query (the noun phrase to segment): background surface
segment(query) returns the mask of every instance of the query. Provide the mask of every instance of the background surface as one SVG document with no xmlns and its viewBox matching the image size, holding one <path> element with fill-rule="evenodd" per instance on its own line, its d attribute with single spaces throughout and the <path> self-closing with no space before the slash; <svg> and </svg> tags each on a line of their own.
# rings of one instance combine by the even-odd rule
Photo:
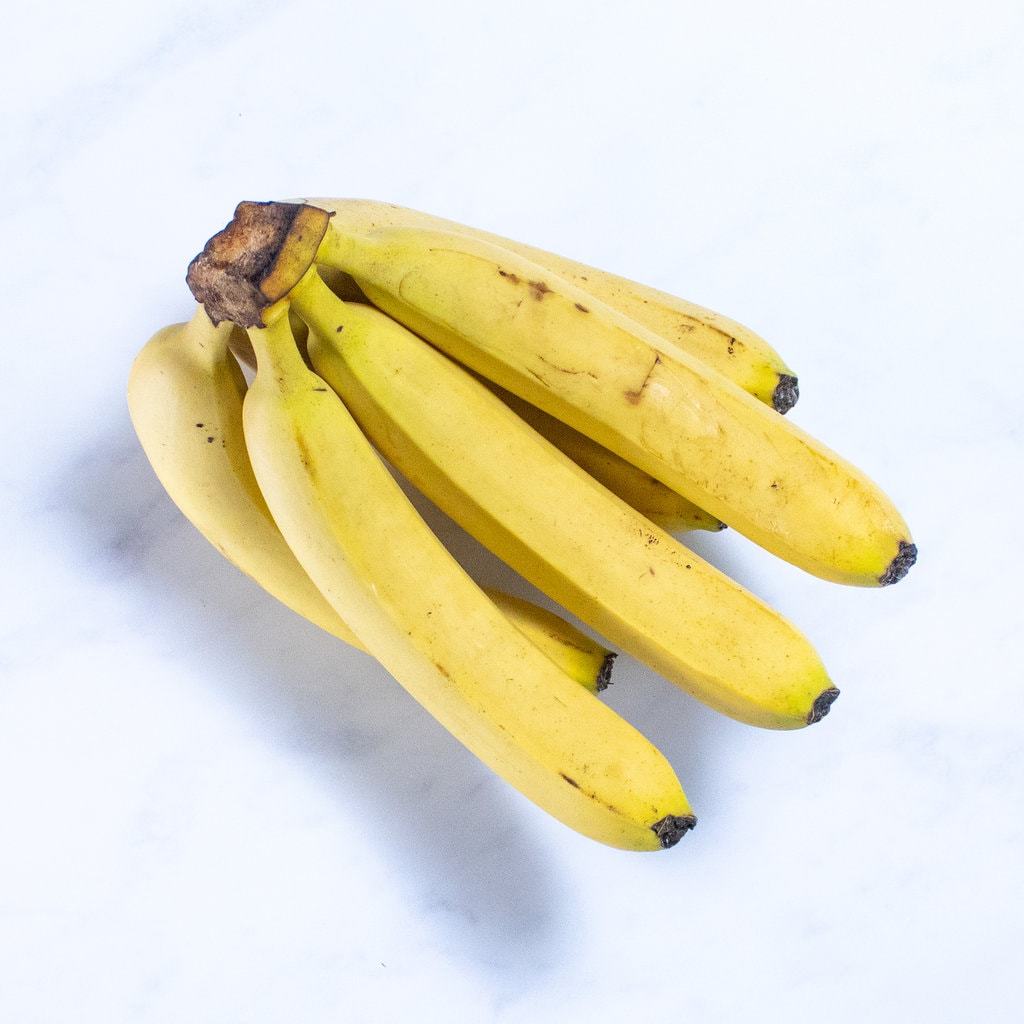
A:
<svg viewBox="0 0 1024 1024">
<path fill-rule="evenodd" d="M 0 657 L 0 1012 L 7 1021 L 580 1021 L 682 1017 L 697 1021 L 1012 1020 L 1021 1002 L 1024 690 L 1020 677 L 1022 278 L 1022 12 L 1011 2 L 719 3 L 541 3 L 111 2 L 8 4 L 0 82 L 4 348 Z M 703 552 L 798 622 L 815 641 L 844 695 L 824 724 L 796 735 L 758 732 L 715 716 L 624 657 L 608 699 L 668 753 L 701 820 L 670 853 L 637 856 L 601 848 L 547 819 L 464 752 L 380 669 L 278 606 L 215 554 L 163 495 L 133 436 L 123 397 L 131 357 L 156 328 L 190 314 L 184 267 L 240 201 L 306 194 L 381 198 L 498 231 L 671 290 L 744 322 L 772 341 L 800 374 L 802 397 L 792 417 L 871 473 L 904 510 L 922 555 L 900 586 L 867 593 L 826 585 L 785 567 L 729 533 L 699 542 Z M 502 579 L 501 569 L 454 534 L 451 541 L 482 577 Z"/>
</svg>

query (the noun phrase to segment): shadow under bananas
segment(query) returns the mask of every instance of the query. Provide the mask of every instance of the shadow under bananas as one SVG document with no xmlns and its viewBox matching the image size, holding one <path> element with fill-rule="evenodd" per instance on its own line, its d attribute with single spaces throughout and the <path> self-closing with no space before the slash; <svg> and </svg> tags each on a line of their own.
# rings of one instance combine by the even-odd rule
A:
<svg viewBox="0 0 1024 1024">
<path fill-rule="evenodd" d="M 60 476 L 60 504 L 99 573 L 117 565 L 116 586 L 138 590 L 144 608 L 160 610 L 161 626 L 146 620 L 146 632 L 166 632 L 172 645 L 181 637 L 211 667 L 210 680 L 310 761 L 323 784 L 358 805 L 366 828 L 353 842 L 375 844 L 375 855 L 393 867 L 397 885 L 409 886 L 408 898 L 436 918 L 453 951 L 486 965 L 542 973 L 571 939 L 574 908 L 566 906 L 567 886 L 539 837 L 523 826 L 534 809 L 459 744 L 370 657 L 351 650 L 285 608 L 221 557 L 179 513 L 159 484 L 124 417 L 119 428 L 90 442 Z M 715 734 L 731 725 L 632 659 L 620 656 L 612 686 L 602 697 L 650 738 L 672 762 L 698 814 L 716 801 L 722 783 L 716 769 L 721 750 Z M 458 560 L 477 579 L 560 610 L 407 485 L 409 495 Z"/>
<path fill-rule="evenodd" d="M 540 839 L 522 825 L 531 807 L 455 741 L 370 657 L 348 648 L 279 604 L 224 559 L 179 513 L 161 488 L 125 420 L 121 429 L 88 442 L 59 475 L 59 502 L 82 560 L 119 588 L 137 591 L 145 615 L 144 632 L 157 637 L 166 630 L 169 648 L 188 647 L 191 660 L 209 664 L 210 682 L 312 765 L 320 782 L 355 807 L 366 827 L 352 842 L 372 848 L 408 901 L 438 923 L 445 947 L 468 959 L 521 971 L 543 971 L 567 940 L 572 923 L 560 895 L 566 889 Z"/>
</svg>

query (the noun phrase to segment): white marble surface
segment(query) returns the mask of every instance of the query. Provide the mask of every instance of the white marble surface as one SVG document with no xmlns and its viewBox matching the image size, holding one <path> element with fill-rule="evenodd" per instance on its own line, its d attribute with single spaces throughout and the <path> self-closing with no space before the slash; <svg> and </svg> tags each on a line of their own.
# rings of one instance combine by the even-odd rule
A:
<svg viewBox="0 0 1024 1024">
<path fill-rule="evenodd" d="M 516 5 L 168 1 L 158 4 L 15 3 L 5 14 L 2 109 L 4 351 L 0 659 L 0 1019 L 19 1022 L 538 1021 L 1010 1021 L 1021 1000 L 1024 686 L 1020 677 L 1022 280 L 1022 11 L 1012 3 L 634 3 L 631 7 L 529 0 Z M 664 748 L 682 777 L 701 823 L 674 851 L 649 856 L 607 851 L 548 820 L 459 749 L 381 670 L 275 605 L 215 554 L 165 499 L 134 440 L 124 404 L 125 375 L 134 352 L 156 328 L 189 312 L 184 266 L 240 201 L 299 194 L 365 196 L 399 202 L 522 237 L 674 290 L 747 323 L 774 341 L 802 376 L 796 419 L 868 470 L 894 495 L 914 529 L 922 560 L 904 583 L 883 592 L 847 591 L 806 578 L 726 534 L 701 549 L 799 622 L 817 643 L 844 695 L 824 724 L 800 734 L 764 734 L 715 717 L 624 657 L 609 700 Z M 501 571 L 482 557 L 472 563 L 490 579 Z"/>
</svg>

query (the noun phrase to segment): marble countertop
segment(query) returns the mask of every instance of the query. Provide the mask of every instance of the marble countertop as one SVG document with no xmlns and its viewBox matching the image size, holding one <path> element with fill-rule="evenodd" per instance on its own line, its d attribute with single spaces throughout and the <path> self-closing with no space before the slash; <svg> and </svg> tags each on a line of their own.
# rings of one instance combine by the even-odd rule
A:
<svg viewBox="0 0 1024 1024">
<path fill-rule="evenodd" d="M 1022 435 L 1022 15 L 1004 4 L 712 5 L 637 2 L 626 16 L 578 2 L 493 7 L 456 4 L 168 3 L 154 5 L 21 4 L 5 19 L 1 239 L 5 304 L 0 638 L 0 1017 L 16 1022 L 579 1021 L 682 1018 L 712 1022 L 1009 1021 L 1022 1000 L 1024 690 L 1019 679 Z M 808 578 L 728 533 L 695 541 L 701 552 L 796 621 L 816 643 L 843 695 L 823 724 L 795 734 L 758 731 L 716 716 L 625 656 L 606 699 L 666 751 L 699 815 L 699 827 L 670 852 L 639 856 L 600 847 L 548 819 L 456 744 L 380 667 L 279 606 L 209 547 L 163 494 L 133 435 L 123 395 L 132 355 L 156 329 L 190 314 L 184 267 L 241 199 L 350 195 L 389 200 L 518 237 L 670 290 L 746 323 L 774 343 L 801 375 L 801 401 L 790 416 L 876 477 L 907 515 L 922 555 L 908 579 L 883 591 L 846 590 Z M 493 559 L 453 531 L 446 535 L 480 577 L 516 585 Z"/>
</svg>

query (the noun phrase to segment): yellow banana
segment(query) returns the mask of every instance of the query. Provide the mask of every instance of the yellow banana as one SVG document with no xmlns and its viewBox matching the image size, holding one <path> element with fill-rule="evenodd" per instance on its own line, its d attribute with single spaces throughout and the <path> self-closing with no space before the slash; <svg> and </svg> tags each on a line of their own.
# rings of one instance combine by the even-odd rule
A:
<svg viewBox="0 0 1024 1024">
<path fill-rule="evenodd" d="M 679 781 L 663 756 L 636 729 L 558 669 L 502 615 L 433 534 L 334 392 L 307 366 L 295 342 L 284 301 L 263 311 L 262 326 L 249 331 L 258 366 L 242 407 L 245 436 L 256 478 L 277 524 L 310 577 L 375 658 L 460 741 L 522 793 L 569 827 L 611 846 L 644 851 L 673 845 L 695 822 Z"/>
<path fill-rule="evenodd" d="M 568 622 L 555 612 L 522 598 L 484 585 L 483 590 L 514 625 L 572 679 L 595 694 L 604 691 L 611 683 L 615 652 Z"/>
<path fill-rule="evenodd" d="M 781 357 L 764 339 L 739 323 L 707 309 L 658 290 L 538 248 L 411 209 L 371 200 L 312 198 L 305 202 L 333 213 L 339 224 L 363 234 L 381 227 L 424 228 L 470 235 L 512 251 L 576 286 L 658 334 L 665 348 L 676 346 L 713 367 L 760 400 L 783 414 L 793 407 L 799 395 L 797 378 Z"/>
<path fill-rule="evenodd" d="M 489 381 L 484 382 L 536 429 L 601 483 L 661 527 L 675 534 L 696 530 L 720 532 L 725 524 L 644 471 L 561 421 Z M 331 273 L 331 268 L 321 267 L 322 277 L 339 297 L 347 301 L 367 301 L 347 275 Z M 236 333 L 232 335 L 232 349 L 241 362 L 251 369 L 255 369 L 255 357 L 245 335 Z"/>
<path fill-rule="evenodd" d="M 267 508 L 251 469 L 242 431 L 242 404 L 246 389 L 245 377 L 228 347 L 233 334 L 245 332 L 227 322 L 214 326 L 200 305 L 189 322 L 166 327 L 151 338 L 136 357 L 130 372 L 128 390 L 129 410 L 137 436 L 161 484 L 188 519 L 226 558 L 293 610 L 349 644 L 359 646 L 358 639 L 330 607 L 296 561 Z"/>
<path fill-rule="evenodd" d="M 748 723 L 770 728 L 798 728 L 822 718 L 837 694 L 814 648 L 791 623 L 612 494 L 537 433 L 475 377 L 374 307 L 340 301 L 315 274 L 309 274 L 288 294 L 292 308 L 309 326 L 308 357 L 320 376 L 336 390 L 380 452 L 452 518 L 546 594 L 611 641 L 715 709 Z"/>
<path fill-rule="evenodd" d="M 826 580 L 860 586 L 890 585 L 903 577 L 917 557 L 909 530 L 891 500 L 863 473 L 811 436 L 684 351 L 669 352 L 661 338 L 577 287 L 516 254 L 471 236 L 423 229 L 383 228 L 361 235 L 331 217 L 315 259 L 350 274 L 373 303 L 460 362 L 611 449 L 770 552 Z"/>
<path fill-rule="evenodd" d="M 480 378 L 535 429 L 601 483 L 654 522 L 670 532 L 679 533 L 696 530 L 719 532 L 725 525 L 673 490 L 613 452 L 515 395 L 484 379 Z M 355 288 L 346 288 L 346 283 L 324 266 L 321 273 L 324 280 L 339 297 L 348 301 L 367 301 Z M 251 352 L 243 355 L 251 366 Z"/>
<path fill-rule="evenodd" d="M 693 531 L 720 532 L 725 525 L 673 490 L 613 452 L 559 420 L 493 383 L 484 381 L 503 401 L 531 426 L 596 480 L 653 522 L 672 534 Z"/>
<path fill-rule="evenodd" d="M 137 435 L 162 485 L 183 513 L 221 553 L 285 605 L 343 641 L 362 650 L 362 645 L 304 572 L 273 521 L 252 471 L 242 429 L 242 406 L 247 384 L 229 348 L 249 349 L 246 332 L 227 322 L 215 327 L 199 305 L 190 321 L 161 329 L 140 351 L 130 371 L 128 391 L 129 409 Z M 576 681 L 597 693 L 609 684 L 613 653 L 556 614 L 494 588 L 487 588 L 488 596 L 521 631 Z"/>
</svg>

